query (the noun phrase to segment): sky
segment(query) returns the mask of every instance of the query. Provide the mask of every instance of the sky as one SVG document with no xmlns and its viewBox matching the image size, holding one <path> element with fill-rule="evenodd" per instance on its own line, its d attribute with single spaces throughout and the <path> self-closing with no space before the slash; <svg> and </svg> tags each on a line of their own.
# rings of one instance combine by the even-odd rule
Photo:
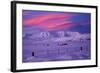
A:
<svg viewBox="0 0 100 73">
<path fill-rule="evenodd" d="M 22 19 L 23 23 L 23 26 L 32 26 L 38 28 L 44 29 L 51 32 L 54 31 L 62 30 L 66 31 L 70 31 L 82 33 L 90 33 L 91 21 L 91 15 L 90 13 L 86 13 L 72 12 L 64 12 L 48 11 L 44 11 L 28 10 L 23 10 L 22 14 L 23 20 Z"/>
</svg>

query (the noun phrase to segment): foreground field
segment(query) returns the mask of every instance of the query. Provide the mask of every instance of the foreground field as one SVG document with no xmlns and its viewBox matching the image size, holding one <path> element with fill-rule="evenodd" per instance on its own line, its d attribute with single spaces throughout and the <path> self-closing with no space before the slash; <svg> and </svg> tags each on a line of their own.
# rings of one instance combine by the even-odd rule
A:
<svg viewBox="0 0 100 73">
<path fill-rule="evenodd" d="M 69 40 L 65 41 L 57 41 L 49 40 L 39 41 L 35 41 L 31 39 L 24 39 L 23 46 L 23 62 L 40 62 L 51 61 L 55 61 L 70 60 L 83 60 L 90 59 L 90 40 L 84 40 L 76 41 L 78 40 L 73 41 Z"/>
</svg>

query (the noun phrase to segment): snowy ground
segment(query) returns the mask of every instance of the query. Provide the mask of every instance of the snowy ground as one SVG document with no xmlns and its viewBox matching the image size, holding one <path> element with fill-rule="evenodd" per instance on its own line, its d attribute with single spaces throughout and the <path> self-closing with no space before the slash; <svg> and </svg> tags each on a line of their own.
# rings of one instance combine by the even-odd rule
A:
<svg viewBox="0 0 100 73">
<path fill-rule="evenodd" d="M 91 49 L 90 44 L 90 40 L 75 41 L 77 40 L 73 41 L 68 40 L 66 41 L 52 41 L 48 40 L 44 41 L 35 41 L 31 39 L 24 39 L 23 42 L 23 62 L 41 62 L 50 61 L 54 61 L 69 60 L 81 60 L 90 59 L 91 55 L 90 54 L 90 47 Z"/>
</svg>

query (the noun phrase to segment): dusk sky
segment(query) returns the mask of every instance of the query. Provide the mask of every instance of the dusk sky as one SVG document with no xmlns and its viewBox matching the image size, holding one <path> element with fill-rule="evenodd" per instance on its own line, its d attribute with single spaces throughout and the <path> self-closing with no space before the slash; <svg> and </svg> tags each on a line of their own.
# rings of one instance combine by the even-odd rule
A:
<svg viewBox="0 0 100 73">
<path fill-rule="evenodd" d="M 83 33 L 90 33 L 91 22 L 90 20 L 91 16 L 90 13 L 83 13 L 69 12 L 62 12 L 48 11 L 43 11 L 29 10 L 23 10 L 23 15 L 22 13 L 23 19 L 23 26 L 32 26 L 44 29 L 48 31 L 64 30 L 73 31 Z"/>
</svg>

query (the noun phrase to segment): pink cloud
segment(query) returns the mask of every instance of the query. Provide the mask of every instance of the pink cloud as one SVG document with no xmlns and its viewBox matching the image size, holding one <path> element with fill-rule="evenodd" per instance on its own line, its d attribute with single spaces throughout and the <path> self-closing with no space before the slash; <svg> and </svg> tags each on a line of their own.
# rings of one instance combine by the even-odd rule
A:
<svg viewBox="0 0 100 73">
<path fill-rule="evenodd" d="M 68 14 L 62 14 L 64 13 L 60 14 L 50 14 L 42 15 L 28 19 L 24 19 L 23 22 L 24 25 L 35 25 L 39 26 L 48 30 L 54 30 L 56 27 L 56 29 L 60 29 L 64 27 L 68 27 L 72 26 L 71 23 L 72 25 L 71 21 L 68 21 L 68 18 L 69 20 L 72 15 Z"/>
<path fill-rule="evenodd" d="M 67 15 L 63 14 L 45 14 L 47 15 L 42 15 L 28 19 L 23 21 L 23 24 L 28 24 L 29 25 L 36 24 L 40 24 L 40 23 L 51 19 L 55 19 L 69 17 Z"/>
</svg>

